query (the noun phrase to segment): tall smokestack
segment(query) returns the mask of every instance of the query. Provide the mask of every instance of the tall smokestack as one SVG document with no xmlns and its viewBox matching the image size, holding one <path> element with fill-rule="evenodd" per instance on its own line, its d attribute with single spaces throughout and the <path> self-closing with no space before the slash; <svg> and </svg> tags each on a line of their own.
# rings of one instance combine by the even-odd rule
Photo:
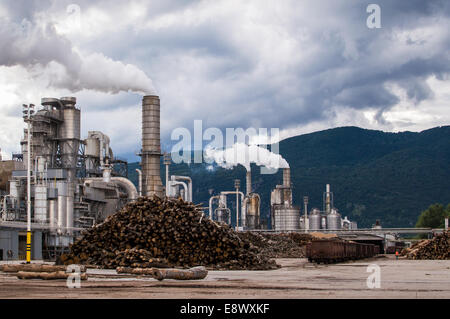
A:
<svg viewBox="0 0 450 319">
<path fill-rule="evenodd" d="M 331 211 L 331 199 L 330 184 L 326 184 L 326 212 L 328 215 Z"/>
<path fill-rule="evenodd" d="M 290 168 L 284 168 L 283 171 L 283 186 L 287 187 L 291 187 L 291 183 Z"/>
<path fill-rule="evenodd" d="M 156 195 L 162 198 L 163 194 L 163 188 L 160 173 L 160 158 L 161 154 L 160 139 L 160 100 L 158 96 L 152 95 L 143 96 L 142 105 L 142 142 L 141 163 L 142 173 L 143 195 L 146 196 Z"/>
<path fill-rule="evenodd" d="M 249 195 L 252 191 L 251 173 L 251 169 L 249 168 L 246 173 L 246 195 Z"/>
</svg>

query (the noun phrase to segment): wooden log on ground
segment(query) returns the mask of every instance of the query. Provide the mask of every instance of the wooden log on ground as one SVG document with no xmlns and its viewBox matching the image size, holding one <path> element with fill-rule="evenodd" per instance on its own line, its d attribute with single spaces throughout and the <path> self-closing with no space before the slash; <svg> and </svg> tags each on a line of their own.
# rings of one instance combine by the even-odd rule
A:
<svg viewBox="0 0 450 319">
<path fill-rule="evenodd" d="M 21 271 L 26 272 L 54 272 L 61 271 L 65 272 L 67 268 L 67 266 L 61 266 L 45 264 L 3 264 L 5 265 L 0 265 L 0 271 L 5 272 L 13 273 Z M 86 272 L 86 266 L 82 265 L 76 265 L 80 267 L 80 271 L 82 272 Z"/>
<path fill-rule="evenodd" d="M 66 273 L 65 271 L 47 272 L 29 272 L 19 271 L 16 276 L 20 279 L 38 279 L 49 280 L 62 279 L 66 279 L 70 276 L 75 274 L 73 273 Z M 80 279 L 83 280 L 87 280 L 88 277 L 86 273 L 80 273 Z"/>
<path fill-rule="evenodd" d="M 127 273 L 137 275 L 148 275 L 153 276 L 153 268 L 141 268 L 123 267 L 117 267 L 116 270 L 117 273 Z"/>
<path fill-rule="evenodd" d="M 117 267 L 116 270 L 117 273 L 128 273 L 136 275 L 147 275 L 151 276 L 156 279 L 161 280 L 165 279 L 188 280 L 198 280 L 203 279 L 207 276 L 208 272 L 204 266 L 200 266 L 187 269 L 170 269 L 148 268 L 141 268 L 121 267 Z"/>
<path fill-rule="evenodd" d="M 156 279 L 161 281 L 165 279 L 188 280 L 198 280 L 203 279 L 207 276 L 208 272 L 204 266 L 200 266 L 187 269 L 161 269 L 153 268 L 153 277 Z"/>
</svg>

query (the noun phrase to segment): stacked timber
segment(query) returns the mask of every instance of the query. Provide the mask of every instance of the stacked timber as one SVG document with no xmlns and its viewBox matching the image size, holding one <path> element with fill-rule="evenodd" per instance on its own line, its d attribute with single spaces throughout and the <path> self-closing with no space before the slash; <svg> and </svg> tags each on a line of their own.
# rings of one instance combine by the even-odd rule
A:
<svg viewBox="0 0 450 319">
<path fill-rule="evenodd" d="M 425 240 L 420 241 L 414 244 L 409 248 L 407 248 L 402 251 L 402 255 L 409 259 L 430 259 L 441 260 L 450 259 L 450 234 L 448 231 L 435 236 L 433 239 Z"/>
<path fill-rule="evenodd" d="M 274 261 L 263 255 L 247 241 L 241 239 L 227 224 L 217 223 L 205 217 L 197 205 L 178 199 L 171 199 L 154 197 L 143 197 L 123 207 L 120 211 L 109 217 L 102 223 L 87 230 L 71 245 L 69 254 L 62 256 L 61 260 L 66 264 L 77 262 L 90 265 L 95 265 L 111 269 L 118 267 L 137 267 L 141 268 L 152 267 L 177 267 L 188 268 L 196 266 L 206 266 L 218 269 L 273 269 L 278 267 Z"/>
</svg>

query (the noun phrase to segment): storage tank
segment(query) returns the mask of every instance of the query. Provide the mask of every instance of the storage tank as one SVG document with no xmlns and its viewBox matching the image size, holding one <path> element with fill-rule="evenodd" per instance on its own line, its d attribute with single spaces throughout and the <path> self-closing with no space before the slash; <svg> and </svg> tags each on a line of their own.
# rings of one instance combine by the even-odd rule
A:
<svg viewBox="0 0 450 319">
<path fill-rule="evenodd" d="M 321 216 L 320 212 L 317 208 L 313 208 L 309 216 L 309 229 L 312 230 L 317 230 L 321 229 Z"/>
<path fill-rule="evenodd" d="M 48 203 L 48 208 L 49 214 L 48 216 L 50 228 L 53 230 L 56 227 L 57 223 L 57 212 L 58 208 L 57 204 L 57 200 L 49 200 Z"/>
<path fill-rule="evenodd" d="M 92 138 L 87 138 L 85 141 L 86 145 L 85 150 L 85 155 L 88 156 L 96 157 L 100 157 L 100 143 L 99 139 L 90 137 Z"/>
<path fill-rule="evenodd" d="M 248 210 L 246 213 L 246 225 L 248 229 L 254 229 L 258 228 L 259 224 L 259 217 L 260 219 L 259 212 L 260 203 L 259 201 L 259 197 L 253 194 L 254 196 L 249 197 L 249 203 L 247 204 Z"/>
<path fill-rule="evenodd" d="M 341 217 L 340 215 L 335 208 L 332 208 L 330 214 L 327 215 L 327 229 L 333 230 L 337 230 L 341 229 Z"/>
<path fill-rule="evenodd" d="M 293 207 L 285 207 L 281 206 L 277 207 L 275 205 L 273 214 L 274 222 L 274 230 L 279 231 L 291 231 L 300 229 L 300 209 Z"/>
<path fill-rule="evenodd" d="M 68 186 L 66 182 L 58 182 L 57 185 L 58 190 L 57 217 L 57 221 L 58 233 L 61 233 L 60 234 L 65 232 L 66 223 L 67 209 L 67 198 Z"/>
<path fill-rule="evenodd" d="M 35 186 L 34 207 L 34 221 L 37 223 L 46 223 L 47 221 L 47 189 L 46 185 L 40 184 L 36 185 Z"/>
<path fill-rule="evenodd" d="M 321 229 L 327 229 L 327 217 L 325 216 L 321 216 Z"/>
<path fill-rule="evenodd" d="M 216 218 L 215 218 L 218 222 L 222 222 L 228 224 L 230 223 L 230 210 L 226 208 L 218 208 L 215 210 Z"/>
</svg>

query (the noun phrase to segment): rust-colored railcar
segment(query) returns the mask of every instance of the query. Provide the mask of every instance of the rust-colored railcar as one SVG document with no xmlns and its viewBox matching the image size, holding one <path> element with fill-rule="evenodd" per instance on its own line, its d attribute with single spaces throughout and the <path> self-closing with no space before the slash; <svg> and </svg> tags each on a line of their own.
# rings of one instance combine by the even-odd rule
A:
<svg viewBox="0 0 450 319">
<path fill-rule="evenodd" d="M 334 263 L 349 260 L 353 260 L 373 257 L 374 256 L 379 253 L 379 247 L 375 245 L 359 243 L 350 241 L 336 240 L 319 240 L 308 243 L 306 250 L 306 256 L 310 262 L 325 263 Z"/>
</svg>

